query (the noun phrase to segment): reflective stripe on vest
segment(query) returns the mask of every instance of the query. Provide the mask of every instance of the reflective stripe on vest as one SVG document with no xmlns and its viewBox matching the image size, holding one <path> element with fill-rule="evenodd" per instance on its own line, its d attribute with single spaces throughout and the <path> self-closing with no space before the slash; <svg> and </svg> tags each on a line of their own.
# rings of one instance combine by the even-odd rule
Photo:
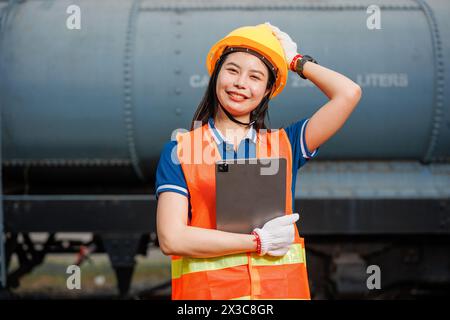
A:
<svg viewBox="0 0 450 320">
<path fill-rule="evenodd" d="M 210 258 L 194 258 L 184 257 L 172 260 L 172 279 L 180 278 L 183 275 L 195 272 L 199 272 L 212 270 L 216 270 L 248 264 L 248 259 L 247 254 L 243 253 L 244 254 L 239 254 Z M 252 255 L 252 266 L 264 266 L 279 265 L 299 263 L 305 263 L 305 251 L 300 244 L 293 244 L 288 252 L 284 256 L 278 257 L 274 257 L 266 255 L 262 256 Z"/>
</svg>

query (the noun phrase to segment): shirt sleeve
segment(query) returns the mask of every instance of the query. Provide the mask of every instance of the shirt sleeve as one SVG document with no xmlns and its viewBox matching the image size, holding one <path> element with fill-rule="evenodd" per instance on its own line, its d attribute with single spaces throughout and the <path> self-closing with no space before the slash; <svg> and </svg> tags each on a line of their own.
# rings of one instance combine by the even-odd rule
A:
<svg viewBox="0 0 450 320">
<path fill-rule="evenodd" d="M 305 136 L 306 127 L 309 120 L 309 118 L 305 118 L 297 122 L 293 123 L 285 128 L 285 130 L 289 138 L 291 144 L 293 159 L 293 165 L 299 169 L 311 159 L 316 157 L 319 151 L 319 147 L 312 151 L 310 151 L 306 143 Z"/>
<path fill-rule="evenodd" d="M 156 173 L 156 181 L 155 185 L 156 191 L 156 197 L 158 198 L 159 194 L 163 192 L 168 191 L 175 192 L 189 197 L 189 194 L 186 181 L 183 173 L 181 165 L 177 157 L 176 149 L 177 147 L 177 141 L 171 141 L 165 144 L 158 163 Z"/>
</svg>

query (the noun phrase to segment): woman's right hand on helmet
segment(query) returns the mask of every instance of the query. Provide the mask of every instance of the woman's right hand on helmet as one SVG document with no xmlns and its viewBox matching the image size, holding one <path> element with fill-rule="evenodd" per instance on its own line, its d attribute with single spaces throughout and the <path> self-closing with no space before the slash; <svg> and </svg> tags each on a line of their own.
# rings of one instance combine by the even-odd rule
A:
<svg viewBox="0 0 450 320">
<path fill-rule="evenodd" d="M 286 215 L 271 220 L 264 224 L 262 228 L 253 229 L 259 236 L 261 243 L 261 251 L 260 255 L 283 256 L 288 252 L 291 244 L 294 242 L 295 232 L 294 224 L 299 218 L 299 214 L 295 213 L 294 214 Z"/>
</svg>

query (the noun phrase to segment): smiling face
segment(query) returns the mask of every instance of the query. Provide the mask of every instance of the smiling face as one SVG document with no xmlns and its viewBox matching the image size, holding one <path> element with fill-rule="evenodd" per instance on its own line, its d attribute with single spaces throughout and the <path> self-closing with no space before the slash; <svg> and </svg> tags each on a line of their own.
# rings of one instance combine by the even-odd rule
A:
<svg viewBox="0 0 450 320">
<path fill-rule="evenodd" d="M 227 55 L 218 75 L 216 86 L 216 91 L 219 102 L 226 110 L 234 116 L 241 116 L 249 113 L 257 107 L 265 95 L 271 91 L 267 87 L 269 76 L 269 71 L 266 65 L 257 57 L 249 53 L 243 52 L 236 52 Z"/>
</svg>

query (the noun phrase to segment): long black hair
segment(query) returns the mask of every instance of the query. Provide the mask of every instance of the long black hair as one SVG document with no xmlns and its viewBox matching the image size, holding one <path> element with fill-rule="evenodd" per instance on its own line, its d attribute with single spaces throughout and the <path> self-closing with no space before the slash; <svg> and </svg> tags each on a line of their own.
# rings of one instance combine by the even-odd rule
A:
<svg viewBox="0 0 450 320">
<path fill-rule="evenodd" d="M 191 125 L 191 130 L 195 129 L 194 128 L 195 121 L 201 121 L 202 125 L 206 124 L 209 118 L 215 116 L 219 107 L 219 103 L 216 92 L 217 77 L 228 55 L 234 51 L 224 50 L 224 52 L 217 61 L 209 81 L 206 91 L 194 115 Z M 259 105 L 251 112 L 250 121 L 255 120 L 254 125 L 254 129 L 258 131 L 261 129 L 268 129 L 265 123 L 265 117 L 268 116 L 268 105 L 275 81 L 274 67 L 269 68 L 267 58 L 261 61 L 263 61 L 268 69 L 269 77 L 266 89 L 270 87 L 270 92 L 264 96 Z M 259 57 L 260 55 L 248 49 L 244 50 Z"/>
</svg>

